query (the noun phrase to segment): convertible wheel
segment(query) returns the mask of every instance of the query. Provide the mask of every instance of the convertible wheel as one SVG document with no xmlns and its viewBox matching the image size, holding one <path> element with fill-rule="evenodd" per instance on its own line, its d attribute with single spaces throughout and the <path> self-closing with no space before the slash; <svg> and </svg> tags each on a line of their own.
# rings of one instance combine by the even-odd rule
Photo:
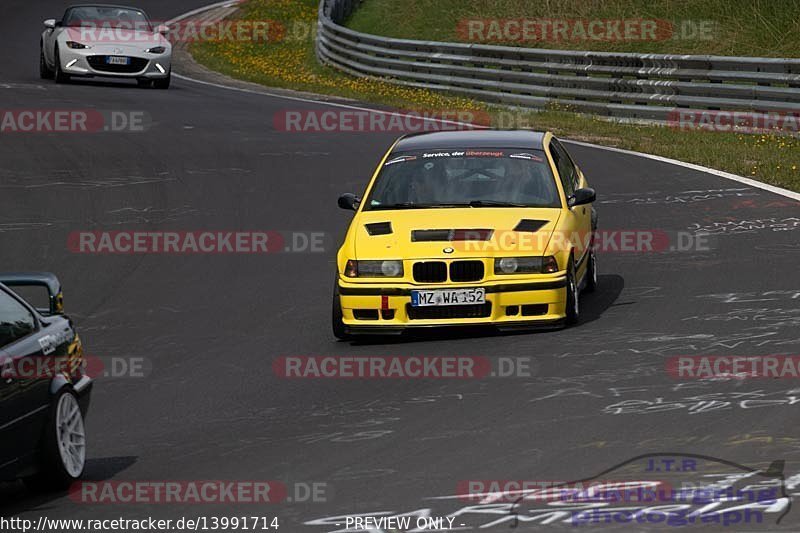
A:
<svg viewBox="0 0 800 533">
<path fill-rule="evenodd" d="M 161 79 L 157 79 L 153 81 L 154 87 L 157 89 L 167 89 L 170 87 L 171 79 L 171 69 L 168 73 L 166 78 Z"/>
<path fill-rule="evenodd" d="M 567 284 L 566 289 L 567 293 L 566 298 L 566 323 L 570 325 L 578 323 L 580 310 L 579 307 L 579 294 L 573 257 L 570 255 L 567 279 Z"/>
<path fill-rule="evenodd" d="M 35 476 L 24 480 L 30 488 L 40 491 L 58 490 L 67 488 L 83 474 L 86 460 L 86 435 L 83 417 L 75 394 L 69 388 L 62 388 L 51 407 L 42 442 L 40 472 Z"/>
<path fill-rule="evenodd" d="M 335 281 L 332 308 L 332 328 L 333 334 L 337 339 L 344 340 L 348 340 L 352 338 L 352 336 L 346 332 L 345 326 L 343 322 L 343 317 L 339 292 L 338 287 L 338 280 Z"/>
<path fill-rule="evenodd" d="M 54 60 L 55 64 L 55 69 L 54 78 L 56 83 L 65 83 L 69 81 L 70 77 L 62 71 L 59 49 L 56 46 Z"/>
<path fill-rule="evenodd" d="M 598 274 L 596 254 L 595 250 L 591 249 L 588 261 L 588 268 L 586 276 L 586 283 L 584 289 L 585 291 L 590 293 L 596 291 L 598 284 Z"/>
<path fill-rule="evenodd" d="M 41 79 L 53 79 L 53 72 L 49 68 L 46 63 L 45 57 L 44 55 L 43 48 L 40 48 L 40 75 Z"/>
</svg>

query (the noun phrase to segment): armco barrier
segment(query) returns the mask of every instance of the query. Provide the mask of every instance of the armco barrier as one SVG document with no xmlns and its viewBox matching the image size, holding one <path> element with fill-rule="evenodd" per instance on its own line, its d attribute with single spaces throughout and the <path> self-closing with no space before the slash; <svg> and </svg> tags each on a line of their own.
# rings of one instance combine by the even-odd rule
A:
<svg viewBox="0 0 800 533">
<path fill-rule="evenodd" d="M 394 83 L 448 92 L 498 104 L 536 108 L 543 108 L 553 104 L 577 111 L 619 118 L 667 121 L 674 109 L 739 111 L 800 114 L 800 59 L 734 57 L 702 55 L 669 55 L 550 50 L 463 43 L 450 43 L 389 38 L 353 31 L 341 24 L 357 7 L 361 0 L 320 0 L 316 52 L 320 61 L 355 76 L 382 78 Z"/>
</svg>

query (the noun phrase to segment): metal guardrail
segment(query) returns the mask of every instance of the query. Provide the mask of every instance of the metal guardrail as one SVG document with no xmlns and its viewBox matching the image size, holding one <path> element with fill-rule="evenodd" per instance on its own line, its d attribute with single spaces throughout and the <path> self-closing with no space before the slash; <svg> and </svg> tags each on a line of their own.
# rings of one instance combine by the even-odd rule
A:
<svg viewBox="0 0 800 533">
<path fill-rule="evenodd" d="M 393 83 L 448 92 L 498 104 L 536 108 L 558 106 L 577 111 L 619 118 L 667 121 L 679 110 L 713 110 L 800 114 L 800 59 L 733 57 L 726 56 L 641 54 L 537 49 L 479 44 L 438 42 L 390 38 L 356 32 L 341 25 L 362 0 L 320 0 L 316 51 L 319 61 L 355 76 L 381 78 Z"/>
</svg>

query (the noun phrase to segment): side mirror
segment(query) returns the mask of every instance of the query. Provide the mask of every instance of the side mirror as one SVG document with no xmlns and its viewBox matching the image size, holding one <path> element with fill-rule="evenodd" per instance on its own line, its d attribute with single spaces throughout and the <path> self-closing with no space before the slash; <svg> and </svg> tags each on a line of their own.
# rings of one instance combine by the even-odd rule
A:
<svg viewBox="0 0 800 533">
<path fill-rule="evenodd" d="M 583 188 L 575 191 L 573 195 L 568 198 L 568 205 L 571 209 L 571 207 L 593 203 L 596 199 L 596 193 L 594 189 L 590 188 Z"/>
<path fill-rule="evenodd" d="M 338 198 L 338 206 L 342 209 L 356 211 L 361 201 L 361 199 L 351 193 L 345 193 Z"/>
<path fill-rule="evenodd" d="M 56 27 L 56 23 L 55 19 L 48 19 L 43 22 L 43 23 L 45 27 L 49 29 L 53 29 Z"/>
<path fill-rule="evenodd" d="M 60 281 L 54 274 L 46 272 L 20 272 L 16 273 L 0 273 L 0 283 L 2 283 L 19 294 L 18 287 L 28 291 L 42 288 L 46 290 L 46 303 L 47 307 L 37 307 L 37 309 L 43 316 L 64 315 L 64 306 L 63 295 Z M 19 295 L 28 300 L 27 296 L 33 296 L 34 293 Z M 42 300 L 37 297 L 36 301 Z"/>
<path fill-rule="evenodd" d="M 164 35 L 169 33 L 170 31 L 170 27 L 164 24 L 161 24 L 156 27 L 154 31 L 159 34 L 160 34 Z"/>
</svg>

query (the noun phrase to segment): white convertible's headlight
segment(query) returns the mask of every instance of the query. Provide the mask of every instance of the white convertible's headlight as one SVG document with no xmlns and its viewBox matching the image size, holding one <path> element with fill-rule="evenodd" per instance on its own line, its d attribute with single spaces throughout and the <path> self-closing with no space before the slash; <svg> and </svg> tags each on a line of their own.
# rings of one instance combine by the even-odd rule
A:
<svg viewBox="0 0 800 533">
<path fill-rule="evenodd" d="M 88 49 L 92 47 L 75 41 L 66 41 L 66 45 L 71 49 Z"/>
<path fill-rule="evenodd" d="M 344 274 L 349 277 L 380 277 L 395 278 L 403 276 L 403 265 L 401 260 L 373 260 L 363 261 L 349 260 Z"/>
<path fill-rule="evenodd" d="M 166 51 L 166 47 L 162 46 L 159 46 L 151 48 L 145 50 L 145 52 L 155 54 L 162 54 Z"/>
</svg>

